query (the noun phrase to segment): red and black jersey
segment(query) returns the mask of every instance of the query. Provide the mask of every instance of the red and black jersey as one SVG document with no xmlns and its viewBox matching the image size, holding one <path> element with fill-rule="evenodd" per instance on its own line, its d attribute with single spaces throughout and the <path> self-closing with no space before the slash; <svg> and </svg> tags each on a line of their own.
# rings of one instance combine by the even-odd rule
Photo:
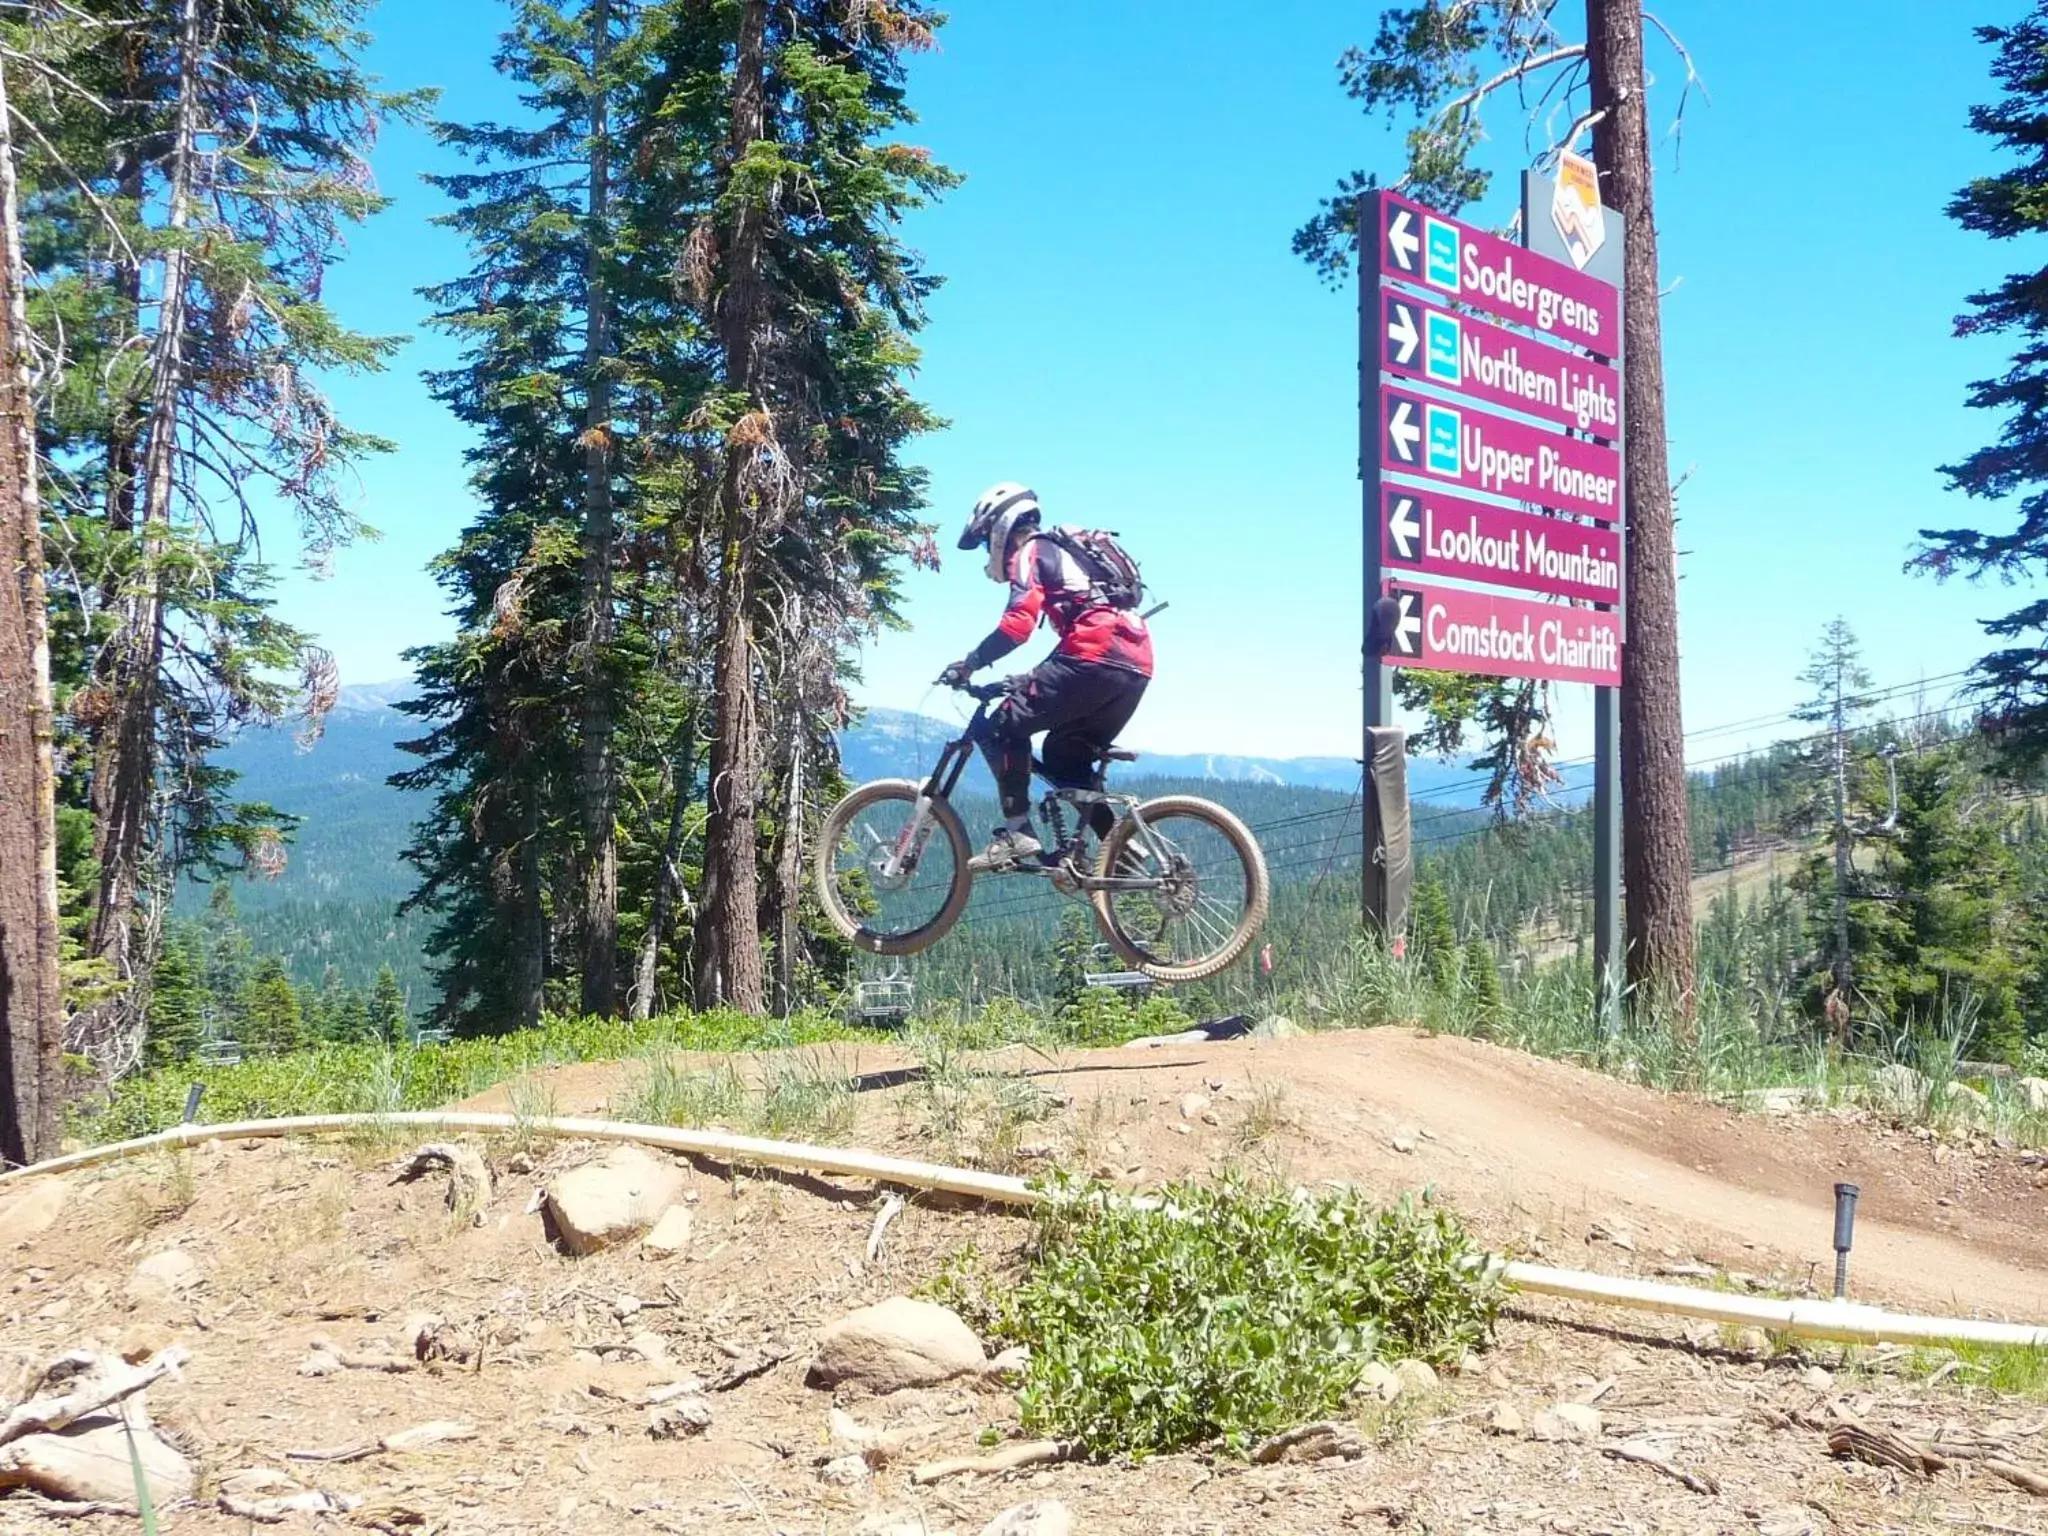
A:
<svg viewBox="0 0 2048 1536">
<path fill-rule="evenodd" d="M 1009 603 L 997 627 L 968 658 L 977 670 L 1008 654 L 1028 639 L 1041 621 L 1049 624 L 1060 638 L 1055 653 L 1077 661 L 1119 668 L 1149 679 L 1153 673 L 1153 652 L 1148 626 L 1135 612 L 1115 607 L 1092 594 L 1093 587 L 1086 571 L 1070 552 L 1051 539 L 1034 536 L 1026 540 L 1012 558 Z"/>
</svg>

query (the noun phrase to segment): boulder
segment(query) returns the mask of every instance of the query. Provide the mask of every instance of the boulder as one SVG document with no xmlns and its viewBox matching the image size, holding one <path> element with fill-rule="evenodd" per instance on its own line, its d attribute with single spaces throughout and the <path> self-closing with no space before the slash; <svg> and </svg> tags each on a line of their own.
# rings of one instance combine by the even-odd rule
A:
<svg viewBox="0 0 2048 1536">
<path fill-rule="evenodd" d="M 686 1251 L 693 1234 L 694 1218 L 690 1209 L 683 1205 L 672 1205 L 663 1213 L 650 1232 L 642 1240 L 642 1250 L 657 1257 L 671 1257 Z"/>
<path fill-rule="evenodd" d="M 68 1200 L 70 1185 L 62 1178 L 47 1177 L 30 1181 L 23 1190 L 0 1203 L 0 1233 L 4 1233 L 9 1246 L 26 1249 L 55 1222 Z"/>
<path fill-rule="evenodd" d="M 1872 1094 L 1879 1106 L 1901 1114 L 1910 1115 L 1919 1113 L 1927 1103 L 1930 1085 L 1928 1079 L 1910 1067 L 1896 1062 L 1880 1068 L 1871 1078 Z"/>
<path fill-rule="evenodd" d="M 2015 1080 L 2015 1090 L 2027 1110 L 2034 1113 L 2048 1113 L 2048 1078 L 2025 1076 Z"/>
<path fill-rule="evenodd" d="M 60 1433 L 31 1433 L 0 1448 L 0 1489 L 25 1486 L 55 1500 L 107 1504 L 130 1509 L 135 1507 L 135 1479 L 129 1451 L 130 1438 L 116 1412 L 88 1415 Z M 187 1459 L 146 1426 L 134 1432 L 133 1442 L 154 1502 L 160 1506 L 192 1496 L 197 1476 Z"/>
<path fill-rule="evenodd" d="M 1056 1500 L 1037 1500 L 1011 1507 L 999 1514 L 982 1529 L 980 1536 L 1070 1536 L 1072 1529 L 1072 1517 L 1066 1506 Z"/>
<path fill-rule="evenodd" d="M 546 1211 L 557 1239 L 571 1254 L 586 1255 L 646 1232 L 668 1207 L 680 1200 L 687 1180 L 680 1168 L 635 1146 L 621 1146 L 553 1181 L 546 1192 Z"/>
<path fill-rule="evenodd" d="M 808 1377 L 814 1385 L 825 1387 L 849 1384 L 880 1394 L 939 1383 L 959 1376 L 982 1373 L 987 1367 L 979 1338 L 957 1314 L 935 1303 L 897 1296 L 843 1317 L 822 1331 Z"/>
<path fill-rule="evenodd" d="M 1428 1363 L 1418 1359 L 1404 1359 L 1396 1365 L 1395 1372 L 1404 1394 L 1436 1391 L 1441 1383 L 1436 1372 Z"/>
<path fill-rule="evenodd" d="M 1598 1438 L 1602 1428 L 1601 1416 L 1595 1409 L 1582 1404 L 1563 1402 L 1537 1413 L 1531 1427 L 1535 1438 L 1546 1441 L 1588 1441 Z"/>
<path fill-rule="evenodd" d="M 198 1285 L 203 1276 L 198 1260 L 183 1250 L 169 1249 L 150 1256 L 138 1263 L 128 1282 L 129 1295 L 139 1300 L 175 1296 Z"/>
<path fill-rule="evenodd" d="M 1248 1037 L 1259 1040 L 1293 1038 L 1303 1035 L 1301 1028 L 1285 1015 L 1272 1015 L 1253 1026 Z"/>
<path fill-rule="evenodd" d="M 1991 1108 L 1989 1099 L 1983 1092 L 1967 1084 L 1952 1081 L 1946 1086 L 1945 1103 L 1961 1118 L 1968 1121 L 1980 1121 L 1989 1118 Z"/>
</svg>

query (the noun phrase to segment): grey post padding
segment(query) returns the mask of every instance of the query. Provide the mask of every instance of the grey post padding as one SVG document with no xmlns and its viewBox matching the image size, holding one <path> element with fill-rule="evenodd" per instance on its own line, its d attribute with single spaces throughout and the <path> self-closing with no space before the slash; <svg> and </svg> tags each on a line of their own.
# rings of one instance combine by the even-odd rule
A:
<svg viewBox="0 0 2048 1536">
<path fill-rule="evenodd" d="M 1413 883 L 1413 853 L 1406 771 L 1407 752 L 1405 730 L 1398 726 L 1376 726 L 1369 729 L 1368 792 L 1374 800 L 1377 846 L 1366 849 L 1368 889 L 1376 894 L 1373 914 L 1381 931 L 1390 937 L 1405 930 Z"/>
</svg>

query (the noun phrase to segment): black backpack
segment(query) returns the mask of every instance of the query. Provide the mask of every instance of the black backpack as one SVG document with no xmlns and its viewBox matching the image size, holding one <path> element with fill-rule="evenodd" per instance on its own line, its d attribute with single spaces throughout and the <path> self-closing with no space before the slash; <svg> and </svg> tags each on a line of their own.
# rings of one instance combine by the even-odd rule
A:
<svg viewBox="0 0 2048 1536">
<path fill-rule="evenodd" d="M 1121 545 L 1113 532 L 1072 527 L 1056 527 L 1043 531 L 1042 535 L 1073 556 L 1090 579 L 1090 600 L 1123 610 L 1132 610 L 1142 606 L 1144 585 L 1138 564 Z"/>
</svg>

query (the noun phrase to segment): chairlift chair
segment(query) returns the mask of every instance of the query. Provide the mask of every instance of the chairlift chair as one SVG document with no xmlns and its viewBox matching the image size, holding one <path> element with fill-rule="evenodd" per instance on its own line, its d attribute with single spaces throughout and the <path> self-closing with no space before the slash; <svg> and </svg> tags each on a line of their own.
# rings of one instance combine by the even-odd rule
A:
<svg viewBox="0 0 2048 1536">
<path fill-rule="evenodd" d="M 1151 978 L 1138 971 L 1101 969 L 1084 971 L 1083 977 L 1084 985 L 1090 988 L 1101 987 L 1142 997 L 1149 993 L 1153 983 Z M 1090 958 L 1095 965 L 1105 967 L 1115 962 L 1115 955 L 1107 943 L 1098 943 L 1091 947 Z"/>
<path fill-rule="evenodd" d="M 232 1066 L 240 1064 L 243 1058 L 239 1042 L 231 1037 L 220 1037 L 201 1041 L 195 1054 L 197 1062 L 204 1066 Z"/>
<path fill-rule="evenodd" d="M 897 965 L 886 976 L 859 981 L 854 988 L 853 1013 L 857 1022 L 879 1026 L 904 1023 L 914 1011 L 916 999 L 914 980 Z"/>
</svg>

